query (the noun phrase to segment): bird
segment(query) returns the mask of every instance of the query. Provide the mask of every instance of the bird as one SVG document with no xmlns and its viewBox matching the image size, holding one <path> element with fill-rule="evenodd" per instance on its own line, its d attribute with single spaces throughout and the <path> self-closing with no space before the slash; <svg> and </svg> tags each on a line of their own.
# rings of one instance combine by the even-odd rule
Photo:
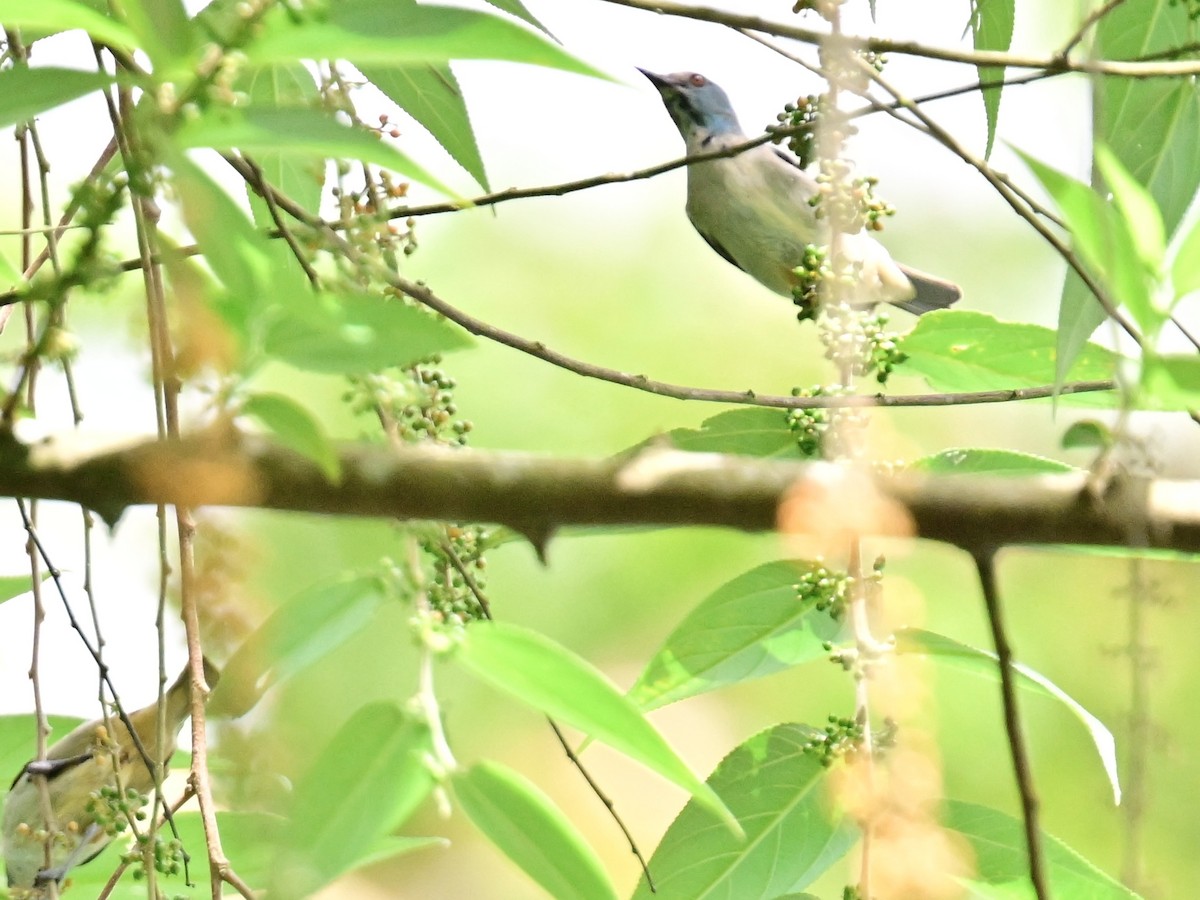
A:
<svg viewBox="0 0 1200 900">
<path fill-rule="evenodd" d="M 113 764 L 119 769 L 119 790 L 146 795 L 152 791 L 155 777 L 145 762 L 147 758 L 165 766 L 175 750 L 179 730 L 190 712 L 192 679 L 187 667 L 165 693 L 165 742 L 160 747 L 157 701 L 125 716 L 141 743 L 141 750 L 131 738 L 128 726 L 115 714 L 80 725 L 48 748 L 45 759 L 30 760 L 18 773 L 4 802 L 2 825 L 3 850 L 8 882 L 14 897 L 40 898 L 46 896 L 47 882 L 60 882 L 72 868 L 92 860 L 113 840 L 118 830 L 106 826 L 104 814 L 96 812 L 106 804 L 95 801 L 102 789 L 117 786 Z M 43 817 L 38 775 L 45 777 L 54 818 L 54 835 Z M 204 673 L 208 686 L 214 686 L 219 676 L 218 670 L 205 658 Z M 46 867 L 46 840 L 52 842 L 51 865 Z"/>
<path fill-rule="evenodd" d="M 798 280 L 793 270 L 804 262 L 808 247 L 829 244 L 829 230 L 809 202 L 821 190 L 817 181 L 782 151 L 764 143 L 732 156 L 691 163 L 688 167 L 686 214 L 701 237 L 722 257 L 776 293 L 791 297 Z M 724 89 L 695 71 L 661 74 L 638 68 L 655 87 L 684 140 L 688 156 L 728 149 L 748 140 Z M 860 283 L 868 303 L 888 302 L 917 315 L 953 305 L 961 296 L 961 289 L 953 283 L 895 262 L 883 245 L 862 231 L 843 235 L 840 246 L 846 258 L 860 265 Z"/>
</svg>

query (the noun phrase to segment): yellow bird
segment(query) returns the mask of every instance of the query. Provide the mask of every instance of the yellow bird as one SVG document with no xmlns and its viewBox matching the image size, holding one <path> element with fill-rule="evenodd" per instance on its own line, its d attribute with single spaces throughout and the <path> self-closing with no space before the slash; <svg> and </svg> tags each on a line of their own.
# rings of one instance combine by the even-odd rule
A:
<svg viewBox="0 0 1200 900">
<path fill-rule="evenodd" d="M 102 821 L 107 804 L 98 795 L 105 788 L 146 795 L 153 790 L 154 778 L 145 758 L 165 765 L 175 751 L 179 730 L 191 711 L 191 671 L 186 667 L 165 694 L 165 744 L 159 745 L 157 701 L 127 715 L 145 753 L 143 757 L 124 722 L 115 715 L 82 724 L 47 749 L 46 759 L 29 761 L 17 776 L 4 803 L 2 831 L 8 887 L 27 890 L 12 895 L 34 898 L 45 896 L 44 885 L 51 881 L 61 881 L 72 868 L 92 860 L 111 842 L 117 832 Z M 38 774 L 45 776 L 54 815 L 53 832 L 43 816 Z M 215 685 L 220 673 L 205 659 L 204 672 L 209 688 Z M 51 846 L 51 867 L 46 867 L 46 844 Z"/>
</svg>

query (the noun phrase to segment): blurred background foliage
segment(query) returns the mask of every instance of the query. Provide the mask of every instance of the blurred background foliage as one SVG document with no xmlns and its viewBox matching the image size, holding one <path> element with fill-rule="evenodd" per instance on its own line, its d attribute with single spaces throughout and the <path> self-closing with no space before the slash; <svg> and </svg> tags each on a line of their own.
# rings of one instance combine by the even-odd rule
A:
<svg viewBox="0 0 1200 900">
<path fill-rule="evenodd" d="M 812 328 L 796 325 L 793 309 L 709 253 L 683 217 L 683 172 L 661 178 L 425 219 L 416 225 L 420 246 L 404 270 L 484 320 L 594 363 L 684 384 L 779 393 L 830 379 Z M 498 618 L 542 630 L 598 665 L 624 688 L 683 614 L 718 586 L 754 565 L 799 552 L 779 536 L 682 530 L 555 537 L 545 565 L 520 541 L 488 553 L 488 593 Z M 964 307 L 1052 326 L 1063 266 L 946 152 L 877 116 L 864 124 L 850 151 L 901 211 L 884 236 L 895 256 L 964 284 Z M 651 164 L 678 155 L 677 140 L 651 90 L 496 64 L 458 66 L 493 186 L 530 185 Z M 607 456 L 669 429 L 697 425 L 719 408 L 661 398 L 573 375 L 483 340 L 446 361 L 461 414 L 473 421 L 472 446 L 550 454 Z M 1002 552 L 998 569 L 1019 660 L 1052 678 L 1110 726 L 1124 749 L 1130 711 L 1128 639 L 1130 560 L 1101 554 L 1013 548 Z M 1193 713 L 1200 568 L 1185 560 L 1155 559 L 1141 565 L 1156 602 L 1145 605 L 1151 731 L 1142 843 L 1150 897 L 1183 897 L 1200 879 L 1194 845 L 1198 729 Z M 279 689 L 270 704 L 271 732 L 250 723 L 216 725 L 216 774 L 232 798 L 281 789 L 246 776 L 258 766 L 301 772 L 355 708 L 375 697 L 403 701 L 413 693 L 416 658 L 404 608 L 396 604 L 371 627 Z M 580 0 L 528 4 L 566 45 L 624 77 L 634 64 L 667 70 L 697 67 L 728 86 L 749 130 L 768 122 L 783 102 L 816 88 L 767 51 L 693 22 L 668 21 Z M 386 522 L 220 511 L 205 515 L 202 541 L 220 532 L 229 566 L 210 612 L 231 635 L 307 587 L 401 553 L 397 529 Z M 486 756 L 531 773 L 582 829 L 623 888 L 638 875 L 627 846 L 559 749 L 541 716 L 442 666 L 437 685 L 455 753 L 465 762 Z M 697 772 L 709 772 L 730 748 L 774 721 L 816 722 L 853 710 L 852 682 L 838 667 L 820 662 L 655 711 L 650 717 Z M 1049 701 L 1023 700 L 1045 827 L 1111 874 L 1120 875 L 1126 841 L 1123 820 L 1081 727 Z M 321 897 L 530 897 L 535 889 L 457 814 L 445 822 L 429 804 L 405 832 L 448 835 L 452 848 L 432 847 L 370 869 Z M 1088 452 L 1059 450 L 1059 438 L 1077 412 L 1038 402 L 948 409 L 876 411 L 872 423 L 875 457 L 902 460 L 954 446 L 1007 447 L 1088 464 Z M 947 671 L 931 672 L 924 714 L 941 750 L 946 795 L 1018 812 L 995 686 Z M 140 431 L 150 425 L 138 285 L 126 277 L 108 294 L 76 305 L 71 322 L 86 350 L 78 365 L 88 423 L 102 430 L 124 430 L 136 408 Z M 975 573 L 963 553 L 927 543 L 872 542 L 889 560 L 885 592 L 901 623 L 928 626 L 975 646 L 990 646 Z M 999 166 L 1007 141 L 1066 168 L 1086 168 L 1088 111 L 1082 79 L 1061 79 L 1007 92 L 1000 120 Z M 137 510 L 101 540 L 99 591 L 115 623 L 109 635 L 115 658 L 146 643 L 154 589 L 153 516 Z M 647 851 L 687 799 L 682 792 L 597 744 L 584 759 Z M 965 3 L 880 4 L 876 33 L 953 45 L 962 33 Z M 340 383 L 277 366 L 260 383 L 303 391 L 334 437 L 358 438 L 374 424 L 346 413 Z M 1153 463 L 1166 474 L 1198 477 L 1196 425 L 1163 415 L 1137 414 Z M 27 611 L 9 603 L 0 609 L 4 712 L 26 710 Z M 1075 5 L 1022 4 L 1015 43 L 1034 52 L 1057 46 L 1078 20 Z M 977 96 L 939 103 L 934 112 L 981 151 L 985 132 Z M 952 77 L 930 64 L 898 59 L 888 74 L 912 92 L 971 80 L 965 66 Z M 94 684 L 67 673 L 47 686 L 50 710 L 87 713 Z M 88 120 L 67 118 L 51 147 L 90 141 Z M 63 636 L 53 648 L 65 673 L 83 671 L 81 653 Z M 20 532 L 5 522 L 6 571 L 20 571 Z M 92 151 L 73 148 L 60 164 L 65 184 Z M 115 675 L 136 694 L 149 669 L 131 667 Z M 16 196 L 0 201 L 5 228 L 15 227 Z M 0 337 L 0 352 L 18 352 L 20 329 Z M 46 403 L 42 425 L 52 432 L 63 410 Z M 822 897 L 841 889 L 840 875 L 813 888 Z M 920 390 L 920 382 L 897 380 L 894 391 Z"/>
</svg>

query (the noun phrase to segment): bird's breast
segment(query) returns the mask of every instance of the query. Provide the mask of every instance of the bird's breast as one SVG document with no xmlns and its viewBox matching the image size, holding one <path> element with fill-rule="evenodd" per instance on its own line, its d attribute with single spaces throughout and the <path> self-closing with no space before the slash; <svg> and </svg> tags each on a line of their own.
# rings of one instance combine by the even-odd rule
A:
<svg viewBox="0 0 1200 900">
<path fill-rule="evenodd" d="M 737 157 L 693 165 L 689 170 L 687 213 L 697 230 L 719 243 L 742 269 L 775 292 L 789 296 L 793 280 L 790 271 L 801 262 L 806 245 L 826 242 L 826 231 L 807 202 L 812 195 L 808 182 L 752 151 Z"/>
</svg>

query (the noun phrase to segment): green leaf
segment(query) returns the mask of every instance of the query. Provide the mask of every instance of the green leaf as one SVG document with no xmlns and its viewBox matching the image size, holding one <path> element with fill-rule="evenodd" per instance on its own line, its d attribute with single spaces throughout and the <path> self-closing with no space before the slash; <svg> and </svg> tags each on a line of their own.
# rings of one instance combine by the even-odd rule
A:
<svg viewBox="0 0 1200 900">
<path fill-rule="evenodd" d="M 191 22 L 180 0 L 124 0 L 121 5 L 124 20 L 137 34 L 139 47 L 145 51 L 153 63 L 156 79 L 164 81 L 187 65 L 196 42 Z"/>
<path fill-rule="evenodd" d="M 1050 458 L 1014 451 L 999 449 L 955 448 L 941 451 L 935 454 L 920 458 L 910 463 L 909 468 L 919 472 L 942 475 L 973 474 L 1025 476 L 1043 474 L 1077 473 L 1083 471 L 1076 467 Z"/>
<path fill-rule="evenodd" d="M 824 788 L 827 770 L 813 754 L 803 752 L 806 743 L 821 735 L 816 730 L 798 724 L 780 724 L 756 734 L 727 755 L 708 780 L 709 786 L 727 802 L 746 834 L 742 840 L 715 826 L 710 812 L 691 800 L 667 830 L 649 864 L 658 893 L 652 895 L 643 876 L 634 895 L 635 900 L 651 900 L 656 897 L 689 898 L 772 898 L 805 888 L 846 854 L 859 837 L 853 828 L 842 825 Z"/>
<path fill-rule="evenodd" d="M 456 59 L 491 59 L 539 65 L 606 79 L 603 73 L 575 57 L 541 35 L 506 18 L 471 9 L 417 3 L 413 0 L 342 0 L 330 5 L 328 18 L 295 24 L 285 15 L 275 15 L 258 40 L 246 50 L 251 64 L 312 59 L 345 58 L 357 65 L 373 63 L 391 65 L 424 62 L 445 62 Z"/>
<path fill-rule="evenodd" d="M 988 314 L 963 310 L 934 311 L 920 317 L 915 328 L 899 341 L 899 347 L 908 357 L 902 366 L 925 377 L 936 391 L 968 391 L 1038 386 L 1052 383 L 1055 376 L 1056 332 L 1041 326 L 1000 321 Z M 1117 354 L 1096 345 L 1086 344 L 1068 374 L 1074 380 L 1104 380 L 1113 378 L 1118 360 Z M 1098 398 L 1073 394 L 1071 400 L 1097 404 Z"/>
<path fill-rule="evenodd" d="M 941 821 L 945 827 L 963 836 L 974 852 L 977 875 L 970 883 L 973 897 L 1001 900 L 1023 900 L 1034 896 L 1029 880 L 1027 849 L 1023 823 L 1014 817 L 987 807 L 955 800 L 947 800 Z M 1052 896 L 1058 898 L 1085 898 L 1089 900 L 1137 900 L 1137 895 L 1097 868 L 1061 841 L 1042 832 L 1041 845 Z"/>
<path fill-rule="evenodd" d="M 973 36 L 975 51 L 1007 51 L 1011 45 L 1015 16 L 1015 0 L 972 0 L 973 7 L 970 25 Z M 984 104 L 987 121 L 987 134 L 985 159 L 989 158 L 993 148 L 998 118 L 1005 67 L 979 66 L 977 70 L 981 84 L 986 86 L 980 92 Z"/>
<path fill-rule="evenodd" d="M 174 134 L 173 139 L 180 148 L 210 148 L 225 152 L 236 149 L 251 155 L 265 152 L 279 155 L 315 159 L 325 158 L 358 160 L 379 165 L 454 197 L 458 195 L 402 152 L 371 132 L 341 124 L 321 110 L 306 108 L 283 108 L 251 107 L 244 109 L 214 107 L 209 112 L 189 121 Z"/>
<path fill-rule="evenodd" d="M 490 187 L 462 92 L 448 63 L 418 63 L 404 66 L 361 65 L 360 70 L 381 91 L 422 125 L 457 162 L 487 191 Z"/>
<path fill-rule="evenodd" d="M 526 22 L 549 36 L 549 31 L 527 8 L 521 0 L 486 0 L 490 5 Z"/>
<path fill-rule="evenodd" d="M 1104 77 L 1092 81 L 1096 94 L 1093 105 L 1096 111 L 1095 134 L 1106 144 L 1138 183 L 1146 186 L 1160 209 L 1168 234 L 1177 228 L 1200 183 L 1200 104 L 1195 85 L 1186 79 L 1136 79 Z M 1097 25 L 1096 59 L 1136 59 L 1189 45 L 1194 39 L 1194 23 L 1190 22 L 1187 5 L 1164 0 L 1142 0 L 1117 4 L 1102 17 Z"/>
<path fill-rule="evenodd" d="M 406 366 L 437 353 L 447 352 L 471 345 L 471 340 L 461 329 L 401 300 L 374 296 L 349 294 L 296 297 L 290 305 L 277 307 L 277 317 L 267 325 L 263 349 L 270 356 L 305 370 L 338 374 L 359 374 L 396 366 Z"/>
<path fill-rule="evenodd" d="M 266 181 L 304 209 L 316 214 L 319 210 L 325 175 L 325 160 L 312 156 L 301 156 L 293 153 L 259 149 L 254 158 Z M 240 85 L 250 97 L 251 107 L 296 108 L 314 102 L 319 96 L 313 77 L 301 63 L 254 68 Z M 265 201 L 246 186 L 256 222 L 260 229 L 274 228 L 275 224 L 267 213 Z M 290 258 L 290 251 L 285 247 L 279 249 L 285 258 Z M 290 265 L 294 271 L 298 268 L 293 260 Z"/>
<path fill-rule="evenodd" d="M 1167 232 L 1175 232 L 1200 182 L 1200 145 L 1194 137 L 1200 130 L 1200 97 L 1192 84 L 1172 79 L 1096 78 L 1089 83 L 1093 86 L 1094 129 L 1096 138 L 1104 142 L 1137 182 L 1146 186 L 1159 209 Z M 1096 28 L 1096 44 L 1092 52 L 1099 58 L 1118 59 L 1145 58 L 1190 43 L 1193 29 L 1185 7 L 1170 0 L 1143 0 L 1139 2 L 1116 4 L 1105 11 Z M 1063 383 L 1075 353 L 1107 316 L 1076 274 L 1068 271 L 1058 317 L 1060 370 L 1055 383 Z"/>
<path fill-rule="evenodd" d="M 26 763 L 35 757 L 37 752 L 37 717 L 32 714 L 0 715 L 0 772 L 6 773 L 0 780 L 0 799 L 7 793 L 16 774 L 22 770 Z M 62 737 L 84 722 L 83 718 L 52 715 L 47 717 L 53 733 L 49 740 L 53 742 L 54 736 Z M 21 688 L 10 687 L 7 695 L 10 701 L 20 698 Z M 29 705 L 33 705 L 33 694 L 26 688 Z"/>
<path fill-rule="evenodd" d="M 1113 199 L 1125 220 L 1142 262 L 1151 273 L 1158 273 L 1162 269 L 1166 243 L 1166 238 L 1162 216 L 1155 201 L 1148 191 L 1134 178 L 1117 157 L 1105 144 L 1097 143 L 1095 147 L 1095 158 L 1097 167 L 1113 195 Z"/>
<path fill-rule="evenodd" d="M 684 451 L 731 453 L 764 458 L 804 458 L 795 437 L 787 426 L 786 414 L 784 410 L 755 407 L 724 412 L 705 419 L 698 429 L 678 428 L 669 432 L 668 437 L 676 448 Z"/>
<path fill-rule="evenodd" d="M 241 405 L 241 412 L 258 420 L 285 446 L 317 464 L 330 482 L 337 482 L 341 476 L 341 465 L 336 449 L 317 418 L 295 400 L 280 394 L 250 394 Z"/>
<path fill-rule="evenodd" d="M 63 104 L 110 85 L 113 81 L 112 77 L 103 73 L 58 68 L 17 66 L 0 72 L 0 128 L 6 128 L 29 119 Z"/>
<path fill-rule="evenodd" d="M 354 863 L 353 869 L 357 869 L 424 849 L 433 847 L 448 848 L 451 842 L 447 839 L 439 836 L 409 837 L 394 835 L 386 835 L 376 841 L 374 845 Z"/>
<path fill-rule="evenodd" d="M 0 577 L 0 604 L 29 592 L 32 588 L 32 578 L 28 574 L 27 575 L 13 576 Z M 42 580 L 48 577 L 48 574 L 42 574 Z"/>
<path fill-rule="evenodd" d="M 1171 273 L 1173 292 L 1175 302 L 1200 289 L 1200 216 L 1198 216 L 1176 248 L 1171 265 Z"/>
<path fill-rule="evenodd" d="M 1098 278 L 1114 300 L 1127 307 L 1141 326 L 1149 333 L 1156 333 L 1165 315 L 1154 306 L 1151 274 L 1145 267 L 1132 233 L 1132 225 L 1094 189 L 1084 183 L 1046 165 L 1020 150 L 1016 150 L 1054 200 L 1072 237 L 1072 245 L 1088 268 Z"/>
<path fill-rule="evenodd" d="M 138 48 L 137 39 L 132 30 L 82 3 L 65 0 L 0 0 L 0 20 L 9 28 L 25 28 L 48 34 L 79 29 L 86 31 L 99 42 L 123 48 Z"/>
<path fill-rule="evenodd" d="M 995 654 L 959 642 L 939 634 L 918 629 L 901 629 L 896 635 L 898 652 L 926 655 L 935 661 L 963 672 L 995 682 L 999 681 L 999 668 Z M 1016 683 L 1019 688 L 1050 697 L 1058 701 L 1084 725 L 1092 740 L 1113 791 L 1114 803 L 1119 804 L 1121 794 L 1114 737 L 1101 721 L 1054 683 L 1036 671 L 1018 663 L 1013 663 L 1013 670 L 1017 676 Z"/>
<path fill-rule="evenodd" d="M 275 859 L 269 894 L 282 897 L 306 897 L 373 853 L 378 841 L 404 821 L 433 788 L 435 782 L 425 761 L 433 752 L 429 727 L 412 719 L 393 703 L 379 701 L 359 708 L 340 729 L 311 768 L 296 783 L 288 825 L 280 837 L 280 849 Z"/>
<path fill-rule="evenodd" d="M 572 823 L 535 785 L 516 772 L 495 762 L 483 762 L 453 776 L 455 797 L 473 823 L 497 847 L 556 900 L 616 900 L 617 894 L 600 861 Z"/>
<path fill-rule="evenodd" d="M 799 578 L 820 568 L 818 563 L 795 560 L 770 562 L 742 574 L 716 590 L 686 617 L 652 658 L 629 694 L 631 700 L 646 711 L 717 688 L 766 676 L 801 663 L 828 656 L 824 644 L 837 636 L 841 626 L 825 612 L 815 610 L 815 600 L 804 602 L 797 595 Z"/>
<path fill-rule="evenodd" d="M 373 622 L 377 611 L 390 598 L 378 577 L 348 577 L 332 584 L 322 584 L 301 593 L 276 610 L 238 647 L 225 666 L 221 678 L 210 699 L 210 708 L 214 715 L 237 717 L 248 711 L 273 684 L 307 667 L 332 651 Z"/>
<path fill-rule="evenodd" d="M 270 270 L 266 238 L 255 229 L 245 214 L 234 202 L 209 176 L 182 153 L 169 153 L 167 162 L 173 174 L 173 183 L 180 200 L 185 223 L 195 238 L 209 266 L 231 293 L 234 305 L 261 306 L 272 296 L 268 288 Z"/>
<path fill-rule="evenodd" d="M 1108 315 L 1085 282 L 1073 268 L 1068 267 L 1058 313 L 1054 384 L 1057 390 L 1066 382 L 1068 373 L 1098 327 L 1107 320 Z"/>
<path fill-rule="evenodd" d="M 1115 439 L 1112 429 L 1104 423 L 1094 420 L 1081 420 L 1071 424 L 1063 435 L 1060 444 L 1065 449 L 1082 449 L 1086 448 L 1107 449 L 1113 446 Z"/>
<path fill-rule="evenodd" d="M 262 812 L 242 811 L 218 811 L 217 822 L 223 848 L 230 859 L 237 859 L 237 874 L 249 884 L 260 885 L 268 879 L 280 836 L 286 826 L 286 818 Z M 193 861 L 193 875 L 199 874 L 194 861 L 204 858 L 206 846 L 202 818 L 198 812 L 188 811 L 174 816 L 185 849 L 191 854 Z M 179 882 L 166 891 L 166 896 L 177 896 L 183 888 L 182 877 Z M 100 885 L 104 883 L 112 872 L 99 869 Z M 138 881 L 142 897 L 146 894 L 144 882 Z M 72 881 L 79 870 L 72 870 Z M 163 827 L 162 832 L 169 833 L 169 829 Z"/>
<path fill-rule="evenodd" d="M 25 285 L 22 274 L 4 253 L 0 253 L 0 288 L 7 290 L 12 290 Z"/>
<path fill-rule="evenodd" d="M 1155 404 L 1161 407 L 1186 410 L 1200 408 L 1200 358 L 1195 355 L 1164 356 L 1148 353 L 1145 358 L 1143 370 L 1142 389 Z"/>
<path fill-rule="evenodd" d="M 266 182 L 313 215 L 319 214 L 326 173 L 326 160 L 317 156 L 259 149 L 253 158 Z M 250 70 L 237 86 L 249 95 L 252 107 L 298 107 L 316 103 L 319 95 L 311 74 L 301 63 L 271 66 Z M 312 292 L 312 286 L 289 246 L 282 240 L 271 240 L 265 248 L 270 267 L 270 283 L 275 297 L 287 298 Z M 246 192 L 255 224 L 262 232 L 271 231 L 277 227 L 266 201 L 247 182 Z M 243 336 L 250 354 L 259 349 L 260 335 L 248 333 L 257 320 L 242 313 L 247 327 Z M 228 310 L 224 313 L 227 320 L 238 316 L 238 311 Z"/>
<path fill-rule="evenodd" d="M 733 826 L 732 818 L 718 796 L 696 777 L 635 706 L 603 674 L 581 658 L 537 632 L 500 623 L 477 623 L 467 631 L 456 657 L 471 673 L 552 717 L 584 731 L 690 792 L 699 802 Z"/>
</svg>

